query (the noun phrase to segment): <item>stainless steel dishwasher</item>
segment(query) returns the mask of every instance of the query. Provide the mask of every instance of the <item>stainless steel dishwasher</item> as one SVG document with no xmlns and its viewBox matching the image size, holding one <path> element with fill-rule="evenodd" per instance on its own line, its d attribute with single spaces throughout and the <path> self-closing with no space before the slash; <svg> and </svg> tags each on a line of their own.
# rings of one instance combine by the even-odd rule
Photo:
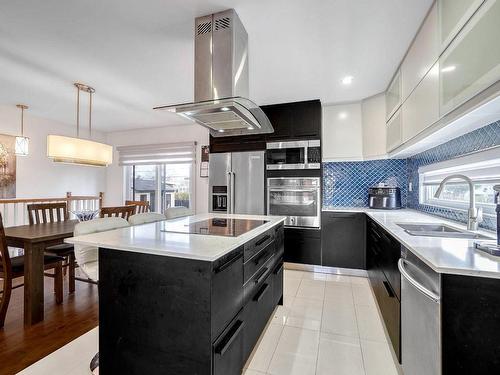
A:
<svg viewBox="0 0 500 375">
<path fill-rule="evenodd" d="M 404 375 L 441 375 L 441 315 L 440 294 L 441 284 L 440 275 L 434 271 L 408 250 L 404 249 L 398 265 L 401 275 L 401 356 Z"/>
</svg>

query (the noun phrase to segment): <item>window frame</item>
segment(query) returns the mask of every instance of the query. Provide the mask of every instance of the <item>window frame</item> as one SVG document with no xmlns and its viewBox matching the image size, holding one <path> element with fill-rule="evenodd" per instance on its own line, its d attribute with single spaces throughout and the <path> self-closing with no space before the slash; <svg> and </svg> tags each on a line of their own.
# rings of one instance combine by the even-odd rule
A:
<svg viewBox="0 0 500 375">
<path fill-rule="evenodd" d="M 160 212 L 164 211 L 162 206 L 163 198 L 161 194 L 162 177 L 166 176 L 166 167 L 169 165 L 190 165 L 189 172 L 189 209 L 194 212 L 196 208 L 196 159 L 189 162 L 167 163 L 150 164 L 155 166 L 156 180 L 156 190 L 155 207 L 151 207 L 151 210 L 155 212 Z M 124 172 L 123 174 L 124 184 L 123 182 L 124 190 L 124 195 L 126 199 L 135 200 L 135 168 L 144 164 L 134 165 L 123 165 Z"/>
<path fill-rule="evenodd" d="M 431 206 L 439 208 L 467 211 L 469 208 L 469 201 L 434 198 L 430 191 L 429 187 L 438 186 L 444 177 L 451 174 L 462 174 L 468 176 L 473 182 L 474 186 L 481 184 L 500 184 L 500 146 L 491 148 L 452 159 L 424 166 L 418 169 L 419 181 L 419 204 Z M 476 202 L 476 207 L 482 207 L 484 215 L 491 216 L 496 215 L 495 211 L 496 205 L 493 203 Z M 460 180 L 451 181 L 447 185 L 463 185 L 467 182 Z"/>
</svg>

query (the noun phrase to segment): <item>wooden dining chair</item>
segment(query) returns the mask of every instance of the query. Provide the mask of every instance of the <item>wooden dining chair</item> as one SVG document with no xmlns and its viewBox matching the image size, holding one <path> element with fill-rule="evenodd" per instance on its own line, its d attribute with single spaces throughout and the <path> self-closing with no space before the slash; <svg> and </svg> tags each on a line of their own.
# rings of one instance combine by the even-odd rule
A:
<svg viewBox="0 0 500 375">
<path fill-rule="evenodd" d="M 150 205 L 149 201 L 138 201 L 126 200 L 125 203 L 125 205 L 132 205 L 136 206 L 135 214 L 150 212 Z"/>
<path fill-rule="evenodd" d="M 66 202 L 52 202 L 50 203 L 40 203 L 27 205 L 29 223 L 30 225 L 41 224 L 51 222 L 59 222 L 69 220 L 69 215 Z M 56 245 L 50 246 L 45 249 L 45 252 L 51 255 L 61 256 L 61 257 L 65 258 L 64 269 L 68 268 L 69 278 L 69 292 L 72 293 L 75 291 L 75 273 L 76 265 L 74 253 L 74 246 L 71 244 L 63 243 Z"/>
<path fill-rule="evenodd" d="M 5 319 L 11 296 L 12 290 L 24 285 L 20 284 L 13 287 L 12 283 L 14 279 L 24 277 L 24 272 L 25 256 L 18 256 L 11 258 L 8 250 L 3 223 L 2 216 L 0 213 L 0 279 L 2 279 L 2 289 L 0 292 L 0 328 L 4 326 Z M 56 295 L 56 303 L 61 304 L 63 301 L 63 283 L 62 262 L 64 258 L 53 255 L 44 255 L 44 270 L 54 270 L 54 291 Z"/>
<path fill-rule="evenodd" d="M 134 214 L 136 207 L 137 206 L 131 205 L 125 205 L 127 206 L 106 207 L 102 207 L 100 210 L 100 216 L 101 218 L 108 217 L 120 217 L 126 220 L 128 220 L 129 217 Z"/>
</svg>

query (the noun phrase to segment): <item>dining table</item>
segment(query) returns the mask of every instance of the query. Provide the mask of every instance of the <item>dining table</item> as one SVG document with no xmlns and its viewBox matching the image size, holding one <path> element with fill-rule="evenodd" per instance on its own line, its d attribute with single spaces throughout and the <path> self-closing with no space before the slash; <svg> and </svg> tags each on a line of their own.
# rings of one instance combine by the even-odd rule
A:
<svg viewBox="0 0 500 375">
<path fill-rule="evenodd" d="M 74 228 L 78 220 L 65 220 L 67 221 L 52 222 L 29 225 L 14 226 L 5 228 L 6 241 L 8 246 L 24 249 L 25 264 L 24 275 L 24 324 L 29 326 L 41 321 L 44 319 L 44 252 L 47 247 L 63 243 L 65 238 L 73 237 Z"/>
</svg>

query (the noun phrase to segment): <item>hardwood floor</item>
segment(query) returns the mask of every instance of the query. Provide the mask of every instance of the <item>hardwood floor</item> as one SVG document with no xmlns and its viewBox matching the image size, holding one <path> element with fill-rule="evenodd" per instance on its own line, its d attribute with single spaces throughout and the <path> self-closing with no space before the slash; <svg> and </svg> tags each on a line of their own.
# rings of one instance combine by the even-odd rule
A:
<svg viewBox="0 0 500 375">
<path fill-rule="evenodd" d="M 45 277 L 45 320 L 29 328 L 25 328 L 23 324 L 23 288 L 14 289 L 8 310 L 4 328 L 0 330 L 0 374 L 14 374 L 63 346 L 98 325 L 98 286 L 77 281 L 75 294 L 68 295 L 68 282 L 66 274 L 64 281 L 64 302 L 60 305 L 56 304 L 53 289 L 53 280 Z"/>
</svg>

